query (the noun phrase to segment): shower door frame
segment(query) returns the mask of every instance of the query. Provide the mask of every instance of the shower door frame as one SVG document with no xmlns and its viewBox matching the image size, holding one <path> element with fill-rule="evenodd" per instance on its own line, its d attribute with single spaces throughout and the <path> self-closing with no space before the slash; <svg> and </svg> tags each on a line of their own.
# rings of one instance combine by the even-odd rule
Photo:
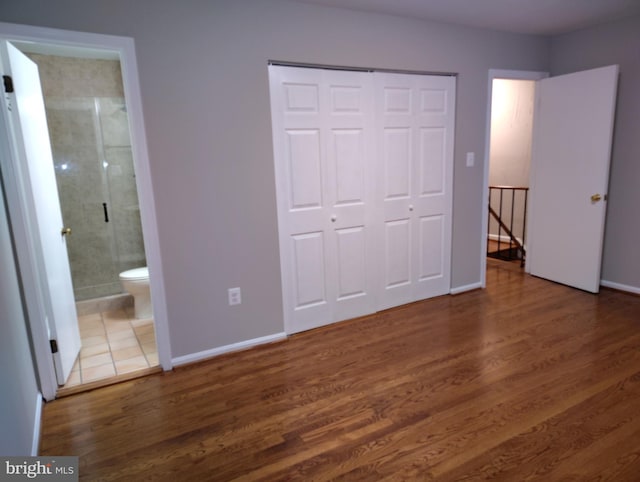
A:
<svg viewBox="0 0 640 482">
<path fill-rule="evenodd" d="M 150 278 L 158 354 L 160 365 L 165 371 L 172 370 L 172 363 L 165 293 L 154 199 L 152 187 L 139 81 L 134 41 L 132 38 L 5 23 L 0 22 L 0 38 L 10 41 L 21 42 L 30 42 L 67 48 L 92 49 L 117 53 L 121 65 L 124 93 L 128 109 L 132 151 L 140 209 L 145 251 L 150 272 Z M 35 319 L 29 318 L 28 323 L 34 349 L 34 365 L 38 374 L 41 393 L 45 400 L 54 400 L 58 387 L 53 362 L 49 348 L 48 329 L 43 318 Z M 12 192 L 7 192 L 7 203 L 11 214 L 18 218 L 12 228 L 21 229 L 29 224 L 29 216 L 21 205 L 19 196 Z M 39 296 L 26 292 L 24 294 L 27 306 L 34 305 L 35 312 L 41 311 Z M 38 273 L 27 267 L 20 267 L 20 274 L 23 280 L 31 281 L 38 278 Z M 19 259 L 21 250 L 27 249 L 20 245 L 16 246 Z M 23 257 L 29 258 L 29 253 L 22 253 Z M 15 163 L 16 159 L 9 159 L 9 163 Z"/>
</svg>

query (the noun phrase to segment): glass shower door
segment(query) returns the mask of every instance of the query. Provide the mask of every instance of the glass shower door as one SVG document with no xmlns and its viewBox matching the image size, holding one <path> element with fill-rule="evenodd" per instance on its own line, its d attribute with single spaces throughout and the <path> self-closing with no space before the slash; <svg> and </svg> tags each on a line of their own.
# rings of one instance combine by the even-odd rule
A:
<svg viewBox="0 0 640 482">
<path fill-rule="evenodd" d="M 72 228 L 72 235 L 68 239 L 68 249 L 76 301 L 122 293 L 118 273 L 127 269 L 146 265 L 145 260 L 126 109 L 124 98 L 79 97 L 47 100 L 46 107 L 62 212 L 65 225 Z"/>
</svg>

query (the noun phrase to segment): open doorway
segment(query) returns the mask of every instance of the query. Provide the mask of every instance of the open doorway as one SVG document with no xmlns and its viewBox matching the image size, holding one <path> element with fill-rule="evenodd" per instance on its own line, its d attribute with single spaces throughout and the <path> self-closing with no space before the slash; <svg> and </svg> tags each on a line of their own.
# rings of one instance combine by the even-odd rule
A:
<svg viewBox="0 0 640 482">
<path fill-rule="evenodd" d="M 548 73 L 542 72 L 497 70 L 493 69 L 489 71 L 488 88 L 487 125 L 485 152 L 484 188 L 486 193 L 484 215 L 484 223 L 487 230 L 481 245 L 481 271 L 482 287 L 486 285 L 486 265 L 489 256 L 524 266 L 524 258 L 526 254 L 526 211 L 529 183 L 529 173 L 531 158 L 536 81 L 548 77 Z"/>
<path fill-rule="evenodd" d="M 64 352 L 65 336 L 59 336 L 59 314 L 51 306 L 57 299 L 53 290 L 56 281 L 49 278 L 50 272 L 46 259 L 64 259 L 69 269 L 67 256 L 47 256 L 40 235 L 43 229 L 32 198 L 39 191 L 30 188 L 24 165 L 26 146 L 50 145 L 49 141 L 29 142 L 25 134 L 32 124 L 31 109 L 28 116 L 21 116 L 20 99 L 28 89 L 13 90 L 12 79 L 13 63 L 4 59 L 22 57 L 28 61 L 19 65 L 34 64 L 24 53 L 73 59 L 112 59 L 121 68 L 120 87 L 122 95 L 96 96 L 80 94 L 92 98 L 89 109 L 77 108 L 82 102 L 73 101 L 66 104 L 65 109 L 84 113 L 86 122 L 75 118 L 76 127 L 88 127 L 89 136 L 129 139 L 125 142 L 94 144 L 93 149 L 99 162 L 95 172 L 101 172 L 108 184 L 95 189 L 104 193 L 110 189 L 108 167 L 114 165 L 113 175 L 135 177 L 133 185 L 118 192 L 111 190 L 109 200 L 99 204 L 120 201 L 125 201 L 134 191 L 139 197 L 139 209 L 132 202 L 125 205 L 139 218 L 136 230 L 144 233 L 144 242 L 139 238 L 144 258 L 133 256 L 115 242 L 107 243 L 105 251 L 123 253 L 111 271 L 127 270 L 126 262 L 138 264 L 145 258 L 149 273 L 148 278 L 153 297 L 153 329 L 157 346 L 157 355 L 149 358 L 166 370 L 172 367 L 158 236 L 135 55 L 133 39 L 0 23 L 0 37 L 3 47 L 3 71 L 6 93 L 3 102 L 6 108 L 0 114 L 0 136 L 10 147 L 0 161 L 9 181 L 6 194 L 19 263 L 34 359 L 41 392 L 46 401 L 56 397 L 60 383 L 58 364 L 59 353 Z M 60 172 L 69 169 L 73 163 L 65 161 L 64 156 L 74 157 L 66 150 L 72 143 L 67 132 L 67 140 L 58 144 L 57 158 L 54 162 L 49 148 L 49 167 L 55 187 L 54 165 Z M 54 244 L 60 245 L 62 241 L 71 237 L 67 226 L 60 220 L 54 222 Z M 74 316 L 60 318 L 64 320 L 76 319 L 73 289 L 69 289 L 70 296 L 63 297 L 74 307 Z M 102 216 L 115 224 L 114 211 L 100 210 Z M 60 124 L 43 131 L 54 130 L 66 131 Z M 60 215 L 60 202 L 50 203 Z M 131 314 L 131 307 L 122 306 L 122 313 Z M 41 93 L 39 95 L 43 118 L 45 109 Z M 151 348 L 151 337 L 142 337 L 144 342 Z M 110 294 L 94 292 L 93 296 L 104 297 Z M 128 235 L 117 234 L 122 242 Z M 111 286 L 121 286 L 112 279 Z M 125 167 L 124 158 L 131 162 Z M 129 326 L 137 337 L 135 327 Z M 48 106 L 56 110 L 54 102 Z M 76 355 L 79 350 L 71 349 Z M 16 77 L 25 78 L 22 73 Z"/>
<path fill-rule="evenodd" d="M 594 293 L 599 291 L 606 210 L 607 192 L 619 68 L 616 64 L 568 74 L 546 79 L 547 75 L 538 73 L 490 71 L 489 99 L 493 100 L 493 78 L 537 80 L 535 102 L 536 108 L 532 147 L 531 170 L 532 191 L 527 209 L 528 247 L 525 269 L 527 273 Z M 485 189 L 489 189 L 490 104 L 488 110 L 485 174 Z M 482 280 L 485 287 L 486 267 L 485 258 L 487 238 L 483 243 Z"/>
<path fill-rule="evenodd" d="M 489 198 L 487 256 L 491 258 L 506 261 L 516 261 L 523 267 L 526 254 L 526 223 L 533 126 L 533 115 L 535 99 L 535 81 L 529 80 L 494 78 L 492 82 L 491 115 L 489 157 Z"/>
<path fill-rule="evenodd" d="M 46 44 L 17 44 L 21 51 L 38 66 L 51 145 L 57 187 L 64 226 L 70 230 L 66 240 L 81 342 L 81 349 L 69 376 L 64 382 L 62 390 L 98 382 L 107 382 L 109 378 L 137 372 L 158 366 L 158 360 L 152 310 L 135 314 L 132 294 L 124 291 L 120 277 L 122 272 L 147 266 L 135 176 L 127 107 L 122 80 L 120 61 L 117 53 L 81 50 L 48 49 Z"/>
</svg>

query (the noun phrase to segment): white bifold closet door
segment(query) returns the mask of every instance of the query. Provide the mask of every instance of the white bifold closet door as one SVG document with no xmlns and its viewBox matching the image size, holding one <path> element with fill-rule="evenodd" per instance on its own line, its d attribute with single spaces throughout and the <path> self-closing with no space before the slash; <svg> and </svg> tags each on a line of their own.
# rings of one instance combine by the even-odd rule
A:
<svg viewBox="0 0 640 482">
<path fill-rule="evenodd" d="M 270 75 L 281 264 L 286 332 L 293 333 L 375 311 L 374 282 L 373 202 L 374 172 L 372 79 L 367 73 L 275 66 L 270 66 Z"/>
<path fill-rule="evenodd" d="M 377 308 L 384 309 L 450 292 L 451 236 L 455 93 L 455 77 L 435 76 L 375 73 L 376 137 L 378 157 L 377 181 L 377 195 L 378 261 L 380 272 L 377 281 Z"/>
<path fill-rule="evenodd" d="M 451 224 L 451 182 L 452 178 L 454 78 L 277 66 L 269 66 L 270 80 L 285 330 L 294 333 L 412 301 L 449 292 Z"/>
</svg>

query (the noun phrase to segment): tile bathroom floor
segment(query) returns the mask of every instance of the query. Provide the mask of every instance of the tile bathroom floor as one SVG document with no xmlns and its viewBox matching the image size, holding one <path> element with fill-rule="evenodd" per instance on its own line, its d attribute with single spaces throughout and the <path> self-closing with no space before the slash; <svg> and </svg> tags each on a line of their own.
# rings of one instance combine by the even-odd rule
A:
<svg viewBox="0 0 640 482">
<path fill-rule="evenodd" d="M 79 356 L 73 368 L 70 376 L 63 388 L 68 388 L 139 370 L 157 366 L 158 360 L 153 319 L 134 319 L 133 314 L 133 308 L 124 308 L 115 310 L 79 316 L 78 320 L 82 346 Z"/>
</svg>

